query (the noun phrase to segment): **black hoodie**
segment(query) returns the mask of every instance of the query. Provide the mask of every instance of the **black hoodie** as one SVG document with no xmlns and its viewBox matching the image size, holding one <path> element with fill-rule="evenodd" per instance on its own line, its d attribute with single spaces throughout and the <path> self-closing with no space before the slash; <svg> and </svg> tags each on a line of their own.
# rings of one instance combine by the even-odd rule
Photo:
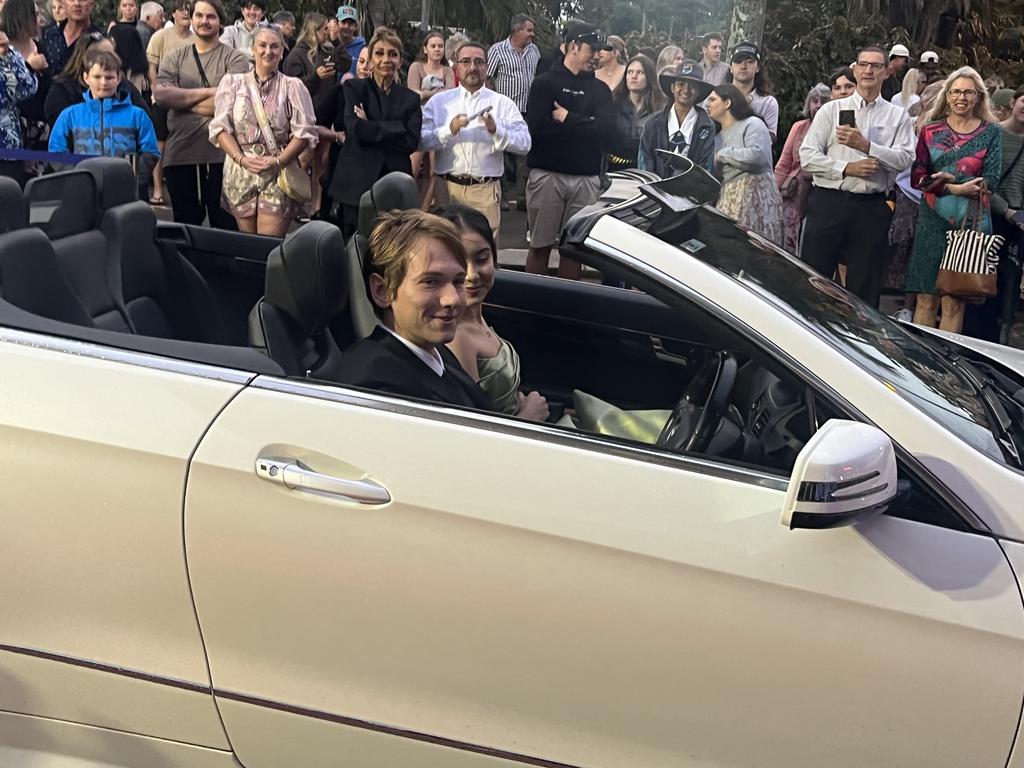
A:
<svg viewBox="0 0 1024 768">
<path fill-rule="evenodd" d="M 593 176 L 601 172 L 604 150 L 615 141 L 616 112 L 610 89 L 589 71 L 575 75 L 567 69 L 562 61 L 557 61 L 548 71 L 534 79 L 529 93 L 526 118 L 532 139 L 532 147 L 527 162 L 529 167 L 563 174 Z M 557 123 L 552 115 L 556 102 L 569 111 L 565 122 Z"/>
</svg>

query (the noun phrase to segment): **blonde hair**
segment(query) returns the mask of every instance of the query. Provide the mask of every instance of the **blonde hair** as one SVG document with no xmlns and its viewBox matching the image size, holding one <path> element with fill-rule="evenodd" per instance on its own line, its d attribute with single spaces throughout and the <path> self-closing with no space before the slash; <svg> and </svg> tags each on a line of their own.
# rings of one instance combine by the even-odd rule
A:
<svg viewBox="0 0 1024 768">
<path fill-rule="evenodd" d="M 920 103 L 911 108 L 917 112 L 911 111 L 911 114 L 915 115 L 914 128 L 915 132 L 919 133 L 924 124 L 929 121 L 928 115 L 935 103 L 937 97 L 943 87 L 943 83 L 939 82 L 935 82 L 927 86 L 922 93 Z"/>
<path fill-rule="evenodd" d="M 380 214 L 369 238 L 370 257 L 367 264 L 367 274 L 377 274 L 382 278 L 386 296 L 392 301 L 406 275 L 409 261 L 423 240 L 438 240 L 450 251 L 464 269 L 468 263 L 458 228 L 451 222 L 439 216 L 415 210 L 394 210 Z M 381 310 L 374 305 L 380 315 Z"/>
<path fill-rule="evenodd" d="M 655 67 L 656 71 L 660 73 L 666 66 L 674 66 L 674 58 L 681 53 L 685 56 L 685 52 L 679 46 L 669 45 L 662 49 L 658 56 Z"/>
<path fill-rule="evenodd" d="M 380 26 L 375 29 L 373 35 L 367 45 L 371 56 L 373 51 L 377 44 L 382 43 L 391 45 L 399 51 L 400 55 L 404 57 L 404 50 L 402 42 L 400 38 L 395 31 L 388 27 Z"/>
<path fill-rule="evenodd" d="M 959 79 L 971 79 L 978 93 L 976 102 L 974 106 L 973 115 L 986 122 L 992 123 L 997 121 L 991 111 L 989 96 L 983 80 L 977 71 L 971 67 L 967 66 L 958 69 L 947 77 L 935 101 L 927 115 L 926 122 L 934 122 L 944 118 L 950 113 L 947 100 L 948 92 L 954 82 Z"/>
<path fill-rule="evenodd" d="M 913 96 L 917 95 L 922 81 L 922 73 L 917 68 L 911 68 L 906 73 L 904 77 L 900 94 L 902 104 L 906 110 L 908 109 Z"/>
<path fill-rule="evenodd" d="M 299 37 L 298 42 L 305 42 L 309 49 L 308 57 L 311 62 L 315 63 L 317 53 L 320 47 L 320 43 L 317 39 L 317 33 L 321 26 L 325 24 L 327 20 L 325 16 L 319 13 L 313 12 L 309 12 L 303 18 L 302 29 Z"/>
</svg>

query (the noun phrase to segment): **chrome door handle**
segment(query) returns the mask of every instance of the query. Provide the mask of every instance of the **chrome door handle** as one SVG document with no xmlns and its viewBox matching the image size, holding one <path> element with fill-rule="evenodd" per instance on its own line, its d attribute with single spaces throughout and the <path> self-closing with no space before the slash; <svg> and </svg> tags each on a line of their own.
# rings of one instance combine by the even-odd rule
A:
<svg viewBox="0 0 1024 768">
<path fill-rule="evenodd" d="M 257 477 L 283 486 L 291 490 L 306 491 L 362 505 L 382 505 L 391 502 L 391 497 L 387 489 L 370 479 L 350 480 L 336 477 L 317 472 L 296 459 L 259 457 L 255 466 Z"/>
</svg>

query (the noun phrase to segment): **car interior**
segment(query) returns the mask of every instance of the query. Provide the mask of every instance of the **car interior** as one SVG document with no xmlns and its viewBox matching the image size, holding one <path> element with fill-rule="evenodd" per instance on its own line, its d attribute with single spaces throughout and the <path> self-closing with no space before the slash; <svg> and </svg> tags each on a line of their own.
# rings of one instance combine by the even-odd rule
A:
<svg viewBox="0 0 1024 768">
<path fill-rule="evenodd" d="M 127 161 L 93 157 L 72 170 L 30 180 L 23 194 L 12 181 L 0 177 L 0 325 L 253 372 L 330 382 L 335 380 L 343 349 L 369 334 L 377 322 L 364 287 L 367 239 L 378 211 L 416 207 L 419 198 L 413 180 L 398 173 L 382 178 L 361 200 L 358 233 L 345 245 L 336 226 L 313 221 L 283 239 L 157 221 L 150 205 L 136 199 L 134 176 Z M 670 450 L 699 453 L 788 475 L 800 447 L 830 415 L 805 386 L 795 382 L 728 326 L 677 297 L 662 297 L 638 275 L 626 275 L 628 287 L 551 279 L 502 268 L 484 310 L 490 325 L 517 348 L 523 362 L 523 389 L 542 392 L 566 426 L 634 442 L 655 443 Z M 576 249 L 574 257 L 599 267 L 603 257 Z"/>
</svg>

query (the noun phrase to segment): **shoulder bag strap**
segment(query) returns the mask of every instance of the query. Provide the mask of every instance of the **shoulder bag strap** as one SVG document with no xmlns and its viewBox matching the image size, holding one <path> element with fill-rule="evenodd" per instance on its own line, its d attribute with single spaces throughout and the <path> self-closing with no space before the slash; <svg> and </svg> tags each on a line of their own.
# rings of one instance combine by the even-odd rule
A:
<svg viewBox="0 0 1024 768">
<path fill-rule="evenodd" d="M 250 72 L 245 76 L 254 111 L 256 116 L 259 127 L 268 148 L 273 155 L 279 154 L 278 148 L 258 90 L 254 73 Z"/>
<path fill-rule="evenodd" d="M 194 44 L 190 46 L 199 75 L 203 87 L 207 88 L 211 87 L 198 53 L 196 46 Z"/>
</svg>

